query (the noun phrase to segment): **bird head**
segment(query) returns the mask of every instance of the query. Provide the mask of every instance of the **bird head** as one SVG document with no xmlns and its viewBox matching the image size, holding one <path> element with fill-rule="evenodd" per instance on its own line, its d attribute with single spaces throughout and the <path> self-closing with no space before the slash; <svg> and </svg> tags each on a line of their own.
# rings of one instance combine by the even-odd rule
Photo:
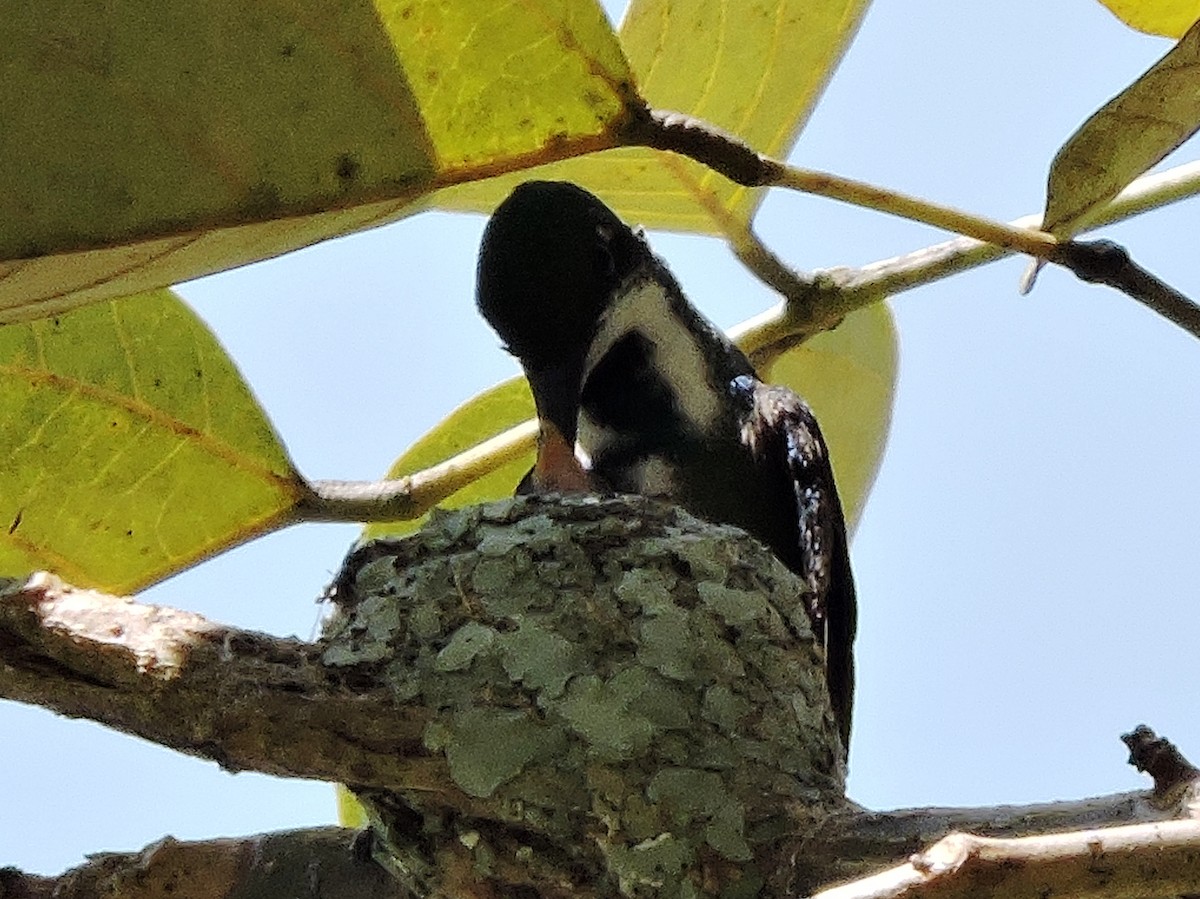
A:
<svg viewBox="0 0 1200 899">
<path fill-rule="evenodd" d="M 512 352 L 525 364 L 536 368 L 559 364 L 565 356 L 585 354 L 597 322 L 623 280 L 649 252 L 642 240 L 593 195 L 571 183 L 534 181 L 521 184 L 495 211 L 485 230 L 479 258 L 477 303 L 482 314 Z"/>
<path fill-rule="evenodd" d="M 570 441 L 574 439 L 576 414 L 585 358 L 600 318 L 624 281 L 650 253 L 643 240 L 590 193 L 568 182 L 529 181 L 519 186 L 495 211 L 484 232 L 478 264 L 477 304 L 481 313 L 521 363 L 534 389 L 540 417 L 553 423 Z"/>
</svg>

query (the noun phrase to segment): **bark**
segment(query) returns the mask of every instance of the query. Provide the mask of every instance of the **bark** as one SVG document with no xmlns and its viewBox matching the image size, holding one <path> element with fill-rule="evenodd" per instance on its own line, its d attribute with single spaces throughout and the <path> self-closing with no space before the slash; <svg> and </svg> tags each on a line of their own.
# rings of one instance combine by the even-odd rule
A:
<svg viewBox="0 0 1200 899">
<path fill-rule="evenodd" d="M 376 865 L 350 851 L 355 832 L 337 828 L 323 828 L 250 837 L 185 843 L 167 837 L 137 853 L 107 853 L 91 856 L 86 863 L 57 877 L 38 877 L 0 869 L 0 899 L 209 899 L 265 899 L 269 897 L 339 897 L 343 899 L 400 899 L 405 895 L 397 882 Z"/>
<path fill-rule="evenodd" d="M 1079 896 L 1171 896 L 1193 894 L 1200 888 L 1200 821 L 1179 821 L 1112 828 L 1099 825 L 1114 820 L 1162 820 L 1173 812 L 1152 807 L 1148 792 L 1071 803 L 972 809 L 914 809 L 883 813 L 849 809 L 833 815 L 798 849 L 796 879 L 788 895 L 804 895 L 814 888 L 806 885 L 872 874 L 821 894 L 821 899 L 848 899 L 913 895 L 1048 896 L 1067 891 Z M 182 842 L 166 838 L 138 853 L 105 853 L 58 877 L 38 877 L 0 869 L 0 899 L 92 899 L 119 895 L 124 899 L 185 899 L 220 896 L 224 899 L 339 896 L 348 899 L 388 899 L 412 894 L 361 851 L 361 833 L 335 827 L 270 834 L 242 839 Z M 1022 841 L 983 840 L 960 833 L 959 829 L 996 833 L 1041 833 L 1044 828 L 1076 830 L 1063 836 L 1026 838 Z M 927 851 L 919 849 L 946 832 L 953 834 Z M 878 870 L 915 853 L 914 860 L 896 867 Z M 571 895 L 588 896 L 592 891 L 581 887 Z"/>
</svg>

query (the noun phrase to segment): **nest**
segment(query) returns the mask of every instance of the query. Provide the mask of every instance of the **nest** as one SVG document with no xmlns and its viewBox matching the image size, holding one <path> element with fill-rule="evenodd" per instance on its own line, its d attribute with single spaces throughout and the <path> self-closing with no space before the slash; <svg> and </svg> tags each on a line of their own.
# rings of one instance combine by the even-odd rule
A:
<svg viewBox="0 0 1200 899">
<path fill-rule="evenodd" d="M 327 624 L 324 663 L 334 677 L 386 686 L 401 714 L 419 716 L 433 781 L 360 791 L 380 841 L 375 854 L 419 895 L 446 889 L 453 871 L 547 892 L 672 896 L 714 892 L 757 893 L 772 850 L 789 831 L 790 809 L 844 802 L 842 750 L 826 692 L 823 654 L 808 625 L 803 584 L 764 547 L 739 529 L 705 523 L 670 505 L 643 498 L 520 498 L 435 515 L 423 530 L 410 538 L 365 543 L 349 555 L 333 591 L 337 611 Z"/>
</svg>

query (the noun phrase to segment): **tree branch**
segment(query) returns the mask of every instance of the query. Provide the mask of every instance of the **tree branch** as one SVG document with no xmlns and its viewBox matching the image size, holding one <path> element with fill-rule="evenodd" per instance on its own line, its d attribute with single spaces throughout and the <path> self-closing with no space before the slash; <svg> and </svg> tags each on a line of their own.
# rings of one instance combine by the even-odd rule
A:
<svg viewBox="0 0 1200 899">
<path fill-rule="evenodd" d="M 356 853 L 357 831 L 331 827 L 273 833 L 244 838 L 183 842 L 166 838 L 137 853 L 99 853 L 82 865 L 56 877 L 38 877 L 9 869 L 0 871 L 0 898 L 9 899 L 85 899 L 110 894 L 113 884 L 122 884 L 122 899 L 178 899 L 180 893 L 169 885 L 187 882 L 197 886 L 195 892 L 235 899 L 243 897 L 331 895 L 370 899 L 403 895 L 396 881 Z M 1169 820 L 1169 812 L 1155 808 L 1141 792 L 1079 802 L 977 809 L 915 809 L 881 813 L 852 808 L 823 819 L 820 829 L 782 854 L 794 857 L 794 887 L 807 890 L 809 885 L 872 876 L 818 895 L 841 897 L 896 895 L 896 886 L 946 889 L 953 885 L 950 872 L 922 873 L 920 862 L 878 872 L 879 867 L 918 852 L 926 859 L 943 857 L 945 848 L 921 849 L 960 831 L 1010 835 L 1090 828 L 1089 833 L 1106 840 L 1116 830 L 1097 828 L 1106 823 L 1138 821 L 1141 827 L 1123 827 L 1125 845 L 1159 832 L 1157 822 Z M 1164 883 L 1164 892 L 1196 892 L 1195 882 L 1186 890 L 1174 878 Z M 994 847 L 1007 841 L 991 840 L 989 863 L 995 865 Z M 1007 890 L 1009 884 L 997 877 L 994 888 Z M 1157 849 L 1143 849 L 1143 853 L 1157 857 Z M 1139 895 L 1150 895 L 1143 882 Z"/>
<path fill-rule="evenodd" d="M 739 184 L 752 187 L 777 186 L 810 193 L 888 213 L 959 233 L 1009 251 L 1016 251 L 1069 268 L 1083 280 L 1104 283 L 1128 293 L 1200 338 L 1200 311 L 1194 303 L 1130 263 L 1121 267 L 1121 274 L 1096 278 L 1096 253 L 1058 240 L 1052 235 L 1021 223 L 1007 224 L 883 188 L 828 173 L 802 169 L 757 153 L 740 139 L 698 119 L 677 113 L 651 110 L 630 122 L 626 136 L 629 143 L 675 152 L 705 164 Z M 800 276 L 785 294 L 793 305 L 810 307 L 825 304 L 812 302 L 812 284 Z M 761 270 L 751 265 L 764 281 L 777 289 L 787 281 L 774 265 L 767 265 Z M 835 302 L 836 315 L 823 317 L 827 328 L 851 309 Z M 746 249 L 744 235 L 734 235 L 731 242 L 741 257 Z M 806 309 L 793 309 L 795 316 L 803 315 Z"/>
<path fill-rule="evenodd" d="M 905 859 L 949 836 L 967 834 L 991 838 L 1028 838 L 1065 833 L 1106 832 L 1112 827 L 1150 826 L 1188 816 L 1191 806 L 1183 801 L 1162 805 L 1151 791 L 1139 791 L 1072 801 L 1012 806 L 965 808 L 922 808 L 877 812 L 860 809 L 838 814 L 807 827 L 808 834 L 799 836 L 785 853 L 796 859 L 795 880 L 805 894 L 830 883 L 846 883 L 847 894 L 856 885 L 868 896 L 875 878 L 884 876 L 883 883 L 905 882 L 915 873 L 906 865 L 880 872 L 887 859 Z"/>
<path fill-rule="evenodd" d="M 301 504 L 296 514 L 301 521 L 383 522 L 416 519 L 425 514 L 446 498 L 481 477 L 533 450 L 537 430 L 536 421 L 530 420 L 513 427 L 447 460 L 406 477 L 372 482 L 321 480 L 310 482 L 311 494 Z"/>
<path fill-rule="evenodd" d="M 232 768 L 350 782 L 367 804 L 396 868 L 421 895 L 490 896 L 525 887 L 548 899 L 626 894 L 670 876 L 720 884 L 761 876 L 764 895 L 783 897 L 875 870 L 957 830 L 1007 838 L 1074 828 L 1088 832 L 1035 845 L 960 837 L 846 895 L 899 895 L 902 890 L 975 890 L 1012 858 L 1043 875 L 1018 872 L 1013 887 L 1092 875 L 1098 857 L 1126 887 L 1133 858 L 1158 865 L 1167 889 L 1199 889 L 1176 864 L 1187 846 L 1200 851 L 1194 830 L 1145 825 L 1192 813 L 1196 770 L 1167 743 L 1141 727 L 1127 737 L 1138 765 L 1156 777 L 1155 791 L 1039 806 L 870 812 L 849 804 L 840 793 L 839 753 L 823 690 L 822 659 L 806 624 L 801 586 L 764 549 L 736 530 L 703 524 L 668 506 L 639 498 L 562 502 L 525 498 L 443 514 L 414 539 L 369 543 L 352 554 L 333 588 L 339 610 L 325 639 L 313 645 L 225 627 L 189 613 L 73 589 L 45 574 L 0 589 L 0 695 L 98 721 Z M 147 858 L 111 862 L 121 872 L 173 857 L 174 870 L 209 868 L 230 884 L 245 872 L 247 841 L 179 844 L 153 846 Z M 62 885 L 8 872 L 0 878 L 0 896 L 41 896 Z M 1133 823 L 1142 829 L 1098 831 L 1104 825 Z"/>
<path fill-rule="evenodd" d="M 69 717 L 86 718 L 180 751 L 216 762 L 229 771 L 254 770 L 269 774 L 392 787 L 405 783 L 426 786 L 448 783 L 443 766 L 420 750 L 424 719 L 411 710 L 397 709 L 387 691 L 377 686 L 349 687 L 332 679 L 319 658 L 324 647 L 219 625 L 192 613 L 73 588 L 43 572 L 0 591 L 0 697 L 42 706 Z"/>
<path fill-rule="evenodd" d="M 818 893 L 817 899 L 888 899 L 892 897 L 934 895 L 1044 897 L 1053 893 L 1087 897 L 1171 896 L 1198 892 L 1200 869 L 1194 862 L 1200 850 L 1200 774 L 1170 742 L 1142 725 L 1120 738 L 1131 748 L 1130 763 L 1155 777 L 1155 789 L 1073 802 L 1000 807 L 992 809 L 916 809 L 877 815 L 863 811 L 848 813 L 811 830 L 819 839 L 800 838 L 790 853 L 797 861 L 796 880 L 807 889 L 818 882 L 853 881 Z M 893 857 L 911 856 L 907 863 L 875 874 L 863 858 L 862 845 L 871 845 L 875 858 L 885 854 L 884 845 L 890 842 Z"/>
<path fill-rule="evenodd" d="M 810 883 L 814 874 L 824 874 L 824 882 L 841 879 L 915 853 L 914 861 L 817 894 L 820 899 L 846 899 L 955 892 L 971 895 L 1042 896 L 1046 883 L 1070 870 L 1081 896 L 1172 895 L 1195 893 L 1200 872 L 1186 860 L 1200 847 L 1200 822 L 1185 821 L 1096 829 L 1095 824 L 1107 815 L 1106 805 L 1097 802 L 989 809 L 916 809 L 890 813 L 848 812 L 825 821 L 826 834 L 801 846 L 797 885 Z M 82 865 L 56 877 L 37 877 L 9 869 L 0 871 L 0 897 L 12 899 L 91 899 L 121 884 L 123 899 L 167 899 L 181 895 L 172 885 L 187 881 L 206 895 L 241 897 L 332 895 L 370 899 L 404 895 L 396 881 L 355 853 L 356 831 L 330 827 L 276 833 L 236 839 L 183 842 L 166 838 L 137 853 L 98 853 Z M 1026 832 L 1065 827 L 1093 828 L 1076 833 L 1019 839 L 974 838 L 957 832 L 964 828 L 985 832 Z M 1111 810 L 1118 821 L 1140 817 L 1135 810 L 1149 808 L 1141 793 L 1112 798 Z M 1034 868 L 1011 879 L 1006 862 Z M 1131 867 L 1136 859 L 1143 876 L 1131 884 Z M 1030 880 L 1043 892 L 1029 891 Z M 1072 807 L 1072 813 L 1051 810 Z"/>
<path fill-rule="evenodd" d="M 340 828 L 332 827 L 258 835 L 246 838 L 183 842 L 167 837 L 138 852 L 95 854 L 80 866 L 55 877 L 40 877 L 0 868 L 0 899 L 94 899 L 107 896 L 123 899 L 188 899 L 192 897 L 221 897 L 225 899 L 264 899 L 268 897 L 363 899 L 407 899 L 399 884 L 380 868 L 350 851 L 356 832 Z"/>
<path fill-rule="evenodd" d="M 1200 844 L 1200 821 L 1174 821 L 1013 839 L 997 839 L 958 833 L 949 835 L 902 865 L 862 880 L 820 892 L 814 899 L 889 899 L 914 896 L 1003 897 L 1007 899 L 1041 899 L 1052 894 L 1120 899 L 1130 896 L 1173 896 L 1195 894 L 1200 888 L 1200 867 L 1195 863 Z"/>
</svg>

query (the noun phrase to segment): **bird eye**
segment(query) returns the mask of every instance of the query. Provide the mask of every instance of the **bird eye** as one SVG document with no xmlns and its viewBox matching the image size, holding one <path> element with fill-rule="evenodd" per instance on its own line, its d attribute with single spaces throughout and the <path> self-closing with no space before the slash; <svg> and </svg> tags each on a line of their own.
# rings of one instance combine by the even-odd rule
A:
<svg viewBox="0 0 1200 899">
<path fill-rule="evenodd" d="M 614 236 L 612 229 L 605 225 L 596 225 L 596 262 L 597 270 L 601 277 L 608 279 L 616 278 L 616 265 L 611 246 Z"/>
</svg>

